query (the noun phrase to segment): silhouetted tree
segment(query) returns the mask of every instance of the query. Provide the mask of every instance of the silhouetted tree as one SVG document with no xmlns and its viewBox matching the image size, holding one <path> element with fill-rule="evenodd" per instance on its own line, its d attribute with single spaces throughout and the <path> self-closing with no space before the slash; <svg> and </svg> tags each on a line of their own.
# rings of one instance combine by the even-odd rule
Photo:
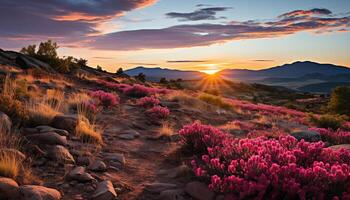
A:
<svg viewBox="0 0 350 200">
<path fill-rule="evenodd" d="M 146 75 L 142 73 L 140 73 L 136 76 L 135 77 L 136 79 L 142 82 L 145 82 L 146 80 Z"/>
<path fill-rule="evenodd" d="M 22 53 L 26 55 L 28 55 L 34 57 L 36 56 L 36 45 L 28 45 L 27 47 L 23 47 L 20 51 L 20 53 Z"/>
<path fill-rule="evenodd" d="M 162 77 L 159 82 L 159 83 L 163 84 L 167 84 L 168 82 L 165 77 Z"/>
<path fill-rule="evenodd" d="M 124 72 L 122 68 L 120 68 L 116 71 L 116 75 L 122 75 Z"/>
<path fill-rule="evenodd" d="M 97 65 L 96 69 L 99 71 L 103 71 L 102 67 L 98 65 Z"/>
<path fill-rule="evenodd" d="M 332 91 L 331 96 L 330 103 L 329 101 L 328 107 L 330 111 L 339 114 L 345 114 L 350 115 L 350 87 L 348 86 L 338 86 Z"/>
</svg>

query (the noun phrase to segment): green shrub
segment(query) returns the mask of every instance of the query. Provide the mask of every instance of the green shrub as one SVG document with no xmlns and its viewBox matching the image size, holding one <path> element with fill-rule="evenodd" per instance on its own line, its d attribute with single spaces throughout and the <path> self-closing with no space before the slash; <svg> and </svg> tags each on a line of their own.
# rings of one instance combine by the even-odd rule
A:
<svg viewBox="0 0 350 200">
<path fill-rule="evenodd" d="M 350 115 L 350 86 L 338 86 L 340 87 L 336 87 L 332 92 L 330 101 L 328 105 L 328 110 L 329 108 L 330 112 L 340 114 Z"/>
<path fill-rule="evenodd" d="M 319 117 L 310 116 L 310 122 L 317 126 L 317 127 L 324 128 L 330 128 L 334 130 L 341 128 L 344 123 L 346 119 L 346 117 L 340 115 L 336 115 L 327 114 L 323 115 L 322 115 Z"/>
</svg>

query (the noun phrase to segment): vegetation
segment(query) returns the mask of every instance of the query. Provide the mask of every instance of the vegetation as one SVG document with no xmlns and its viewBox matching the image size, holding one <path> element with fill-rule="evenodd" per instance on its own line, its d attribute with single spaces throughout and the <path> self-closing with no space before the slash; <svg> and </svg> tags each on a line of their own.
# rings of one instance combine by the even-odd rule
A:
<svg viewBox="0 0 350 200">
<path fill-rule="evenodd" d="M 332 92 L 330 101 L 328 105 L 329 110 L 334 113 L 341 114 L 350 115 L 350 105 L 349 101 L 350 97 L 350 86 L 339 86 L 341 87 L 336 87 Z"/>
<path fill-rule="evenodd" d="M 325 114 L 318 117 L 312 116 L 310 118 L 311 123 L 312 123 L 318 127 L 323 128 L 330 128 L 334 130 L 336 130 L 342 127 L 345 121 L 346 117 L 339 115 Z"/>
<path fill-rule="evenodd" d="M 95 143 L 101 144 L 103 143 L 102 136 L 101 137 L 102 130 L 94 123 L 90 122 L 90 121 L 87 116 L 87 112 L 86 107 L 82 107 L 84 106 L 78 108 L 78 121 L 75 130 L 76 135 L 84 142 Z"/>
<path fill-rule="evenodd" d="M 81 67 L 86 66 L 87 62 L 87 60 L 81 58 L 79 59 L 75 58 L 71 56 L 60 58 L 58 57 L 57 50 L 59 47 L 57 43 L 50 40 L 49 40 L 45 42 L 41 42 L 39 45 L 38 50 L 36 50 L 36 45 L 30 45 L 26 47 L 23 47 L 20 52 L 27 55 L 38 59 L 46 63 L 47 63 L 57 71 L 61 73 L 68 73 L 72 71 Z"/>
<path fill-rule="evenodd" d="M 228 110 L 232 109 L 232 105 L 224 101 L 221 97 L 208 94 L 200 94 L 202 95 L 198 96 L 199 99 L 207 103 L 218 107 L 224 109 Z"/>
</svg>

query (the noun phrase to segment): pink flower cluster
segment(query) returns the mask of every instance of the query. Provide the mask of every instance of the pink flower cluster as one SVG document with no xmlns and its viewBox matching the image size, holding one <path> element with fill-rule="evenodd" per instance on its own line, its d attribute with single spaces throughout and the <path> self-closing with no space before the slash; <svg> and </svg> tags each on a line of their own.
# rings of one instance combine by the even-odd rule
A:
<svg viewBox="0 0 350 200">
<path fill-rule="evenodd" d="M 349 144 L 350 142 L 350 131 L 346 131 L 339 129 L 335 131 L 331 130 L 333 129 L 317 128 L 309 128 L 309 130 L 319 132 L 323 141 L 326 141 L 332 144 Z"/>
<path fill-rule="evenodd" d="M 160 100 L 154 96 L 149 96 L 151 97 L 145 97 L 141 98 L 137 101 L 137 105 L 141 106 L 145 108 L 149 108 L 160 104 Z"/>
<path fill-rule="evenodd" d="M 98 100 L 97 106 L 98 105 L 100 105 L 106 108 L 112 107 L 118 105 L 120 101 L 120 99 L 118 95 L 116 94 L 106 92 L 101 90 L 97 90 L 97 91 L 90 92 L 90 96 Z"/>
<path fill-rule="evenodd" d="M 254 104 L 247 101 L 237 100 L 230 100 L 231 103 L 235 106 L 240 108 L 244 110 L 255 111 L 259 112 L 263 112 L 266 114 L 276 114 L 289 115 L 295 117 L 306 117 L 306 113 L 302 112 L 296 110 L 290 109 L 284 107 L 268 105 L 264 104 Z"/>
<path fill-rule="evenodd" d="M 123 93 L 128 96 L 138 98 L 156 94 L 164 94 L 168 92 L 168 90 L 166 89 L 162 89 L 144 86 L 144 85 L 137 84 L 131 85 L 119 83 L 113 83 L 105 81 L 101 81 L 96 82 L 110 89 L 115 90 L 116 90 Z"/>
<path fill-rule="evenodd" d="M 97 113 L 99 110 L 95 103 L 92 101 L 87 101 L 82 103 L 84 108 L 89 112 L 92 113 Z"/>
<path fill-rule="evenodd" d="M 225 195 L 225 199 L 340 199 L 350 199 L 350 152 L 344 149 L 336 150 L 325 148 L 323 142 L 311 143 L 303 141 L 298 142 L 294 137 L 288 136 L 282 136 L 277 139 L 269 139 L 265 137 L 260 137 L 252 139 L 234 139 L 229 137 L 224 133 L 213 127 L 196 123 L 185 126 L 180 132 L 183 141 L 193 149 L 195 153 L 194 158 L 191 163 L 196 176 L 207 182 L 211 190 Z"/>
<path fill-rule="evenodd" d="M 159 120 L 166 119 L 170 114 L 170 112 L 168 108 L 167 107 L 155 106 L 152 108 L 147 110 L 146 113 L 154 120 Z"/>
</svg>

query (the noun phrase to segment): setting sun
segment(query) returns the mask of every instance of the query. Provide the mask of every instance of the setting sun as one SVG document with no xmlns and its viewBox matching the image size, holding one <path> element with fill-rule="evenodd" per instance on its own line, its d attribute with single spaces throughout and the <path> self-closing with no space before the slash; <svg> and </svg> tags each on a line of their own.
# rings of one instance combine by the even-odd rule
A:
<svg viewBox="0 0 350 200">
<path fill-rule="evenodd" d="M 209 75 L 212 75 L 218 72 L 220 70 L 216 69 L 210 69 L 206 70 L 202 70 L 200 71 Z"/>
</svg>

